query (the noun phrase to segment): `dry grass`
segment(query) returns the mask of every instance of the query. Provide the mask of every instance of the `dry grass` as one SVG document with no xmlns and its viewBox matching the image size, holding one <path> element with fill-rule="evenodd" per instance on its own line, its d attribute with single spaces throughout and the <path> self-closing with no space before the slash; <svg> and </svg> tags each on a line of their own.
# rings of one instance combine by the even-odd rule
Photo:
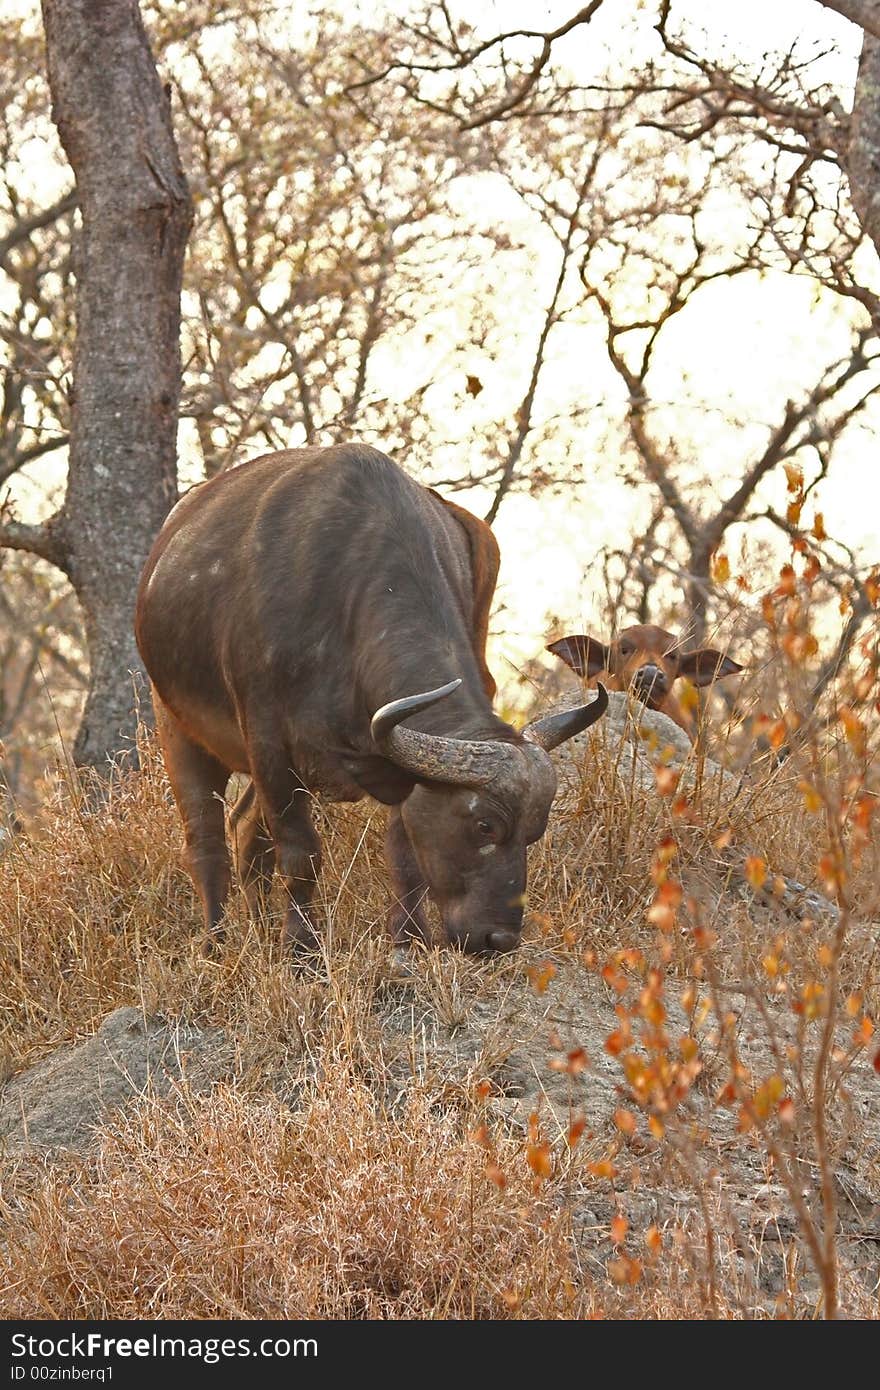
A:
<svg viewBox="0 0 880 1390">
<path fill-rule="evenodd" d="M 806 975 L 828 933 L 823 923 L 758 912 L 729 890 L 729 860 L 715 848 L 719 831 L 734 820 L 734 841 L 806 883 L 815 882 L 816 828 L 805 820 L 795 767 L 757 782 L 732 816 L 696 793 L 688 814 L 616 778 L 613 754 L 598 738 L 580 799 L 557 818 L 533 857 L 530 890 L 535 916 L 517 957 L 483 964 L 441 950 L 416 954 L 408 981 L 396 977 L 382 933 L 386 886 L 381 853 L 382 812 L 361 806 L 318 813 L 325 852 L 320 901 L 329 943 L 321 969 L 294 975 L 280 956 L 278 923 L 253 925 L 236 899 L 222 956 L 204 959 L 192 886 L 181 866 L 181 834 L 160 764 L 147 744 L 142 775 L 120 780 L 108 805 L 89 814 L 64 782 L 0 864 L 0 1040 L 7 1075 L 86 1035 L 120 1004 L 223 1029 L 232 1063 L 227 1079 L 206 1098 L 182 1088 L 169 1100 L 148 1096 L 110 1119 L 95 1151 L 54 1163 L 9 1163 L 4 1199 L 7 1230 L 0 1259 L 0 1310 L 6 1317 L 414 1317 L 756 1316 L 819 1306 L 795 1220 L 773 1247 L 784 1252 L 777 1294 L 763 1293 L 764 1241 L 744 1240 L 712 1177 L 719 1150 L 703 1155 L 704 1136 L 687 1139 L 647 1101 L 633 1137 L 605 1117 L 570 1148 L 537 1079 L 537 1114 L 528 1125 L 504 1090 L 505 1067 L 530 1028 L 543 1061 L 562 1044 L 552 1036 L 563 1013 L 529 1015 L 548 962 L 560 973 L 597 969 L 627 952 L 636 1001 L 654 964 L 680 989 L 701 976 L 692 949 L 647 923 L 657 843 L 673 835 L 683 876 L 701 887 L 694 909 L 721 939 L 713 957 L 727 987 L 763 979 L 765 1010 L 779 1003 L 760 965 L 782 933 L 791 981 Z M 877 1011 L 875 952 L 870 934 L 853 930 L 838 953 L 841 998 L 858 990 L 861 1009 Z M 636 1198 L 647 1183 L 674 1193 L 690 1163 L 696 1195 L 689 1208 L 645 1216 Z M 724 1028 L 718 1020 L 713 1053 L 693 1091 L 708 1114 L 725 1076 Z M 877 848 L 869 849 L 851 886 L 855 918 L 876 914 Z M 737 1141 L 734 1118 L 722 1144 L 752 1146 L 768 1183 L 779 1180 L 762 1132 Z M 439 1036 L 450 1054 L 477 1030 L 475 1054 L 457 1069 L 428 1061 Z M 851 1284 L 850 1310 L 871 1314 L 871 1300 Z M 634 1002 L 633 1013 L 647 1029 L 648 1007 Z M 595 1046 L 601 1051 L 607 1025 L 598 1019 Z M 632 1105 L 622 1072 L 618 1103 Z M 627 1237 L 610 1223 L 627 1211 Z M 572 1032 L 561 1052 L 584 1041 Z"/>
<path fill-rule="evenodd" d="M 221 1088 L 203 1105 L 144 1104 L 128 1123 L 106 1137 L 98 1158 L 70 1179 L 48 1179 L 26 1203 L 9 1251 L 7 1313 L 58 1318 L 150 1317 L 155 1318 L 492 1318 L 535 1309 L 540 1317 L 588 1312 L 591 1301 L 572 1281 L 569 1252 L 550 1199 L 534 1200 L 524 1181 L 503 1191 L 483 1181 L 476 1148 L 462 1137 L 456 1116 L 416 1097 L 397 1117 L 386 1113 L 344 1060 L 328 1060 L 328 1073 L 295 1113 Z M 34 1233 L 23 1245 L 16 1244 L 25 1228 Z"/>
</svg>

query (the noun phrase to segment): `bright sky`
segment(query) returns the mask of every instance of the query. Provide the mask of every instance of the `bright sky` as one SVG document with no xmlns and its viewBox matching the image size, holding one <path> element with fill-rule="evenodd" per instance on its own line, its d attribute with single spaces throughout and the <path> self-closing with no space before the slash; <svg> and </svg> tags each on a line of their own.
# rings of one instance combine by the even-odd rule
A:
<svg viewBox="0 0 880 1390">
<path fill-rule="evenodd" d="M 829 295 L 816 301 L 812 285 L 781 274 L 760 279 L 748 276 L 700 295 L 667 331 L 653 382 L 657 397 L 676 400 L 684 371 L 692 394 L 712 398 L 722 382 L 743 425 L 740 430 L 721 430 L 706 418 L 681 422 L 696 444 L 704 474 L 734 468 L 754 427 L 777 420 L 788 391 L 796 398 L 822 365 L 847 352 L 850 331 L 838 301 Z M 504 504 L 496 524 L 503 555 L 500 593 L 520 632 L 498 642 L 498 656 L 515 662 L 535 652 L 545 634 L 545 613 L 554 612 L 579 630 L 591 622 L 600 582 L 591 561 L 604 542 L 623 543 L 644 511 L 646 498 L 609 479 L 601 459 L 585 460 L 585 474 L 594 476 L 576 501 L 515 498 Z M 822 76 L 841 88 L 848 106 L 862 39 L 856 27 L 812 0 L 677 0 L 672 14 L 704 27 L 715 53 L 724 48 L 743 59 L 787 49 L 799 37 L 827 51 Z M 880 471 L 876 459 L 880 411 L 875 409 L 836 451 L 832 479 L 818 494 L 830 534 L 840 535 L 872 561 L 880 558 Z M 620 53 L 621 17 L 632 12 L 631 0 L 608 0 L 586 30 L 568 44 L 568 63 L 579 74 L 601 69 L 608 53 Z M 567 0 L 541 5 L 513 0 L 485 0 L 476 12 L 487 31 L 497 22 L 543 28 L 545 15 L 554 24 L 573 11 Z M 603 351 L 585 337 L 577 368 L 587 378 L 593 365 L 601 381 L 601 366 L 591 354 Z M 784 500 L 782 481 L 762 493 L 777 506 Z M 634 62 L 640 54 L 637 39 L 629 55 Z M 650 2 L 644 8 L 652 18 L 657 6 Z"/>
</svg>

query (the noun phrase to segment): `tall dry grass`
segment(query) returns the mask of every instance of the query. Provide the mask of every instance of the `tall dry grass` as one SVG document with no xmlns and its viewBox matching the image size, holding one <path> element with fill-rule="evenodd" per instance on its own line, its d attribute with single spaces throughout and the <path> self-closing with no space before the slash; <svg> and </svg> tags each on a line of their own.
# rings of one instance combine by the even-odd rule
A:
<svg viewBox="0 0 880 1390">
<path fill-rule="evenodd" d="M 92 810 L 65 777 L 0 864 L 0 1043 L 6 1076 L 88 1035 L 119 1005 L 223 1030 L 228 1067 L 210 1096 L 181 1087 L 164 1100 L 150 1094 L 110 1118 L 89 1153 L 5 1163 L 0 1309 L 6 1317 L 512 1317 L 801 1315 L 836 1302 L 857 1315 L 876 1315 L 876 1297 L 840 1266 L 831 1182 L 850 1141 L 835 1117 L 855 1067 L 864 1067 L 879 1006 L 875 931 L 880 863 L 872 833 L 853 852 L 855 792 L 875 795 L 873 743 L 840 735 L 754 775 L 732 805 L 698 782 L 685 797 L 621 780 L 616 750 L 597 726 L 576 796 L 560 807 L 530 863 L 532 916 L 520 953 L 500 961 L 468 961 L 447 950 L 417 951 L 403 977 L 382 935 L 387 889 L 381 850 L 382 810 L 364 805 L 317 812 L 325 853 L 318 909 L 325 926 L 325 955 L 315 968 L 294 973 L 281 955 L 279 920 L 254 925 L 236 896 L 222 953 L 206 959 L 193 889 L 183 869 L 180 826 L 156 752 L 145 736 L 140 774 L 119 777 L 105 806 Z M 763 1185 L 781 1193 L 775 1218 L 782 1270 L 775 1295 L 762 1288 L 769 1250 L 731 1214 L 743 1153 Z M 524 1116 L 504 1088 L 505 1066 L 527 1035 L 533 1039 L 535 1110 Z M 583 1118 L 579 1088 L 598 1074 L 596 1051 L 620 1071 L 606 1119 Z M 783 873 L 836 898 L 837 918 L 787 909 L 774 885 Z M 432 1040 L 476 1036 L 480 1044 L 458 1069 L 430 1062 Z M 668 1210 L 640 1205 L 639 1191 L 676 1194 L 685 1185 L 692 1196 Z M 835 843 L 847 872 L 833 884 L 822 852 Z M 541 1008 L 564 978 L 572 1007 Z M 572 1088 L 568 1115 L 558 1105 L 560 1079 Z M 747 1044 L 745 1012 L 762 1046 Z"/>
</svg>

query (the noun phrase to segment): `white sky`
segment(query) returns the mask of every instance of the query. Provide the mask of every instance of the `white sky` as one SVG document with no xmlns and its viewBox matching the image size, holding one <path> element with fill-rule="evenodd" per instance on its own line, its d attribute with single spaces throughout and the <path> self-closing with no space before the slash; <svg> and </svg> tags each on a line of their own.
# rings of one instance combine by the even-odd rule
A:
<svg viewBox="0 0 880 1390">
<path fill-rule="evenodd" d="M 778 416 L 788 388 L 796 399 L 821 365 L 846 352 L 850 333 L 838 301 L 828 294 L 817 303 L 811 283 L 781 274 L 760 279 L 748 276 L 699 295 L 675 325 L 668 327 L 652 380 L 658 398 L 675 399 L 682 371 L 687 371 L 693 392 L 711 397 L 720 380 L 734 391 L 738 415 L 747 424 L 771 424 Z M 535 652 L 544 635 L 546 612 L 553 611 L 578 630 L 591 623 L 600 578 L 589 563 L 603 541 L 625 542 L 645 499 L 603 477 L 594 479 L 575 502 L 515 499 L 505 503 L 496 522 L 503 558 L 500 592 L 520 628 L 519 639 L 506 638 L 497 644 L 498 656 L 518 661 Z M 673 21 L 683 17 L 705 29 L 715 53 L 723 47 L 743 59 L 787 49 L 799 37 L 828 52 L 822 76 L 840 87 L 849 106 L 862 37 L 855 27 L 814 0 L 674 0 Z M 880 469 L 876 460 L 880 410 L 868 415 L 869 430 L 855 431 L 836 451 L 832 479 L 817 495 L 830 535 L 838 534 L 872 561 L 880 558 Z M 620 53 L 621 18 L 632 13 L 632 0 L 608 0 L 586 30 L 569 44 L 568 60 L 575 71 L 601 69 L 606 52 Z M 556 24 L 575 8 L 566 0 L 540 5 L 513 0 L 484 0 L 471 11 L 477 24 L 543 28 L 545 18 Z M 709 473 L 742 455 L 743 433 L 717 431 L 705 423 Z M 782 480 L 772 491 L 774 505 L 785 505 Z M 644 6 L 653 16 L 657 5 Z"/>
</svg>

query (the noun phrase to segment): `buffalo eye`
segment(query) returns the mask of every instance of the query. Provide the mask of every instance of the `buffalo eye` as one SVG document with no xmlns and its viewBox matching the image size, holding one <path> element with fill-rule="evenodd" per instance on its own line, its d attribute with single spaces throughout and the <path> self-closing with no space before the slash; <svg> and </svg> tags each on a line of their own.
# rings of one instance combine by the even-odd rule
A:
<svg viewBox="0 0 880 1390">
<path fill-rule="evenodd" d="M 489 818 L 484 815 L 475 820 L 474 825 L 477 841 L 481 843 L 498 843 L 504 838 L 504 826 L 497 818 Z"/>
</svg>

